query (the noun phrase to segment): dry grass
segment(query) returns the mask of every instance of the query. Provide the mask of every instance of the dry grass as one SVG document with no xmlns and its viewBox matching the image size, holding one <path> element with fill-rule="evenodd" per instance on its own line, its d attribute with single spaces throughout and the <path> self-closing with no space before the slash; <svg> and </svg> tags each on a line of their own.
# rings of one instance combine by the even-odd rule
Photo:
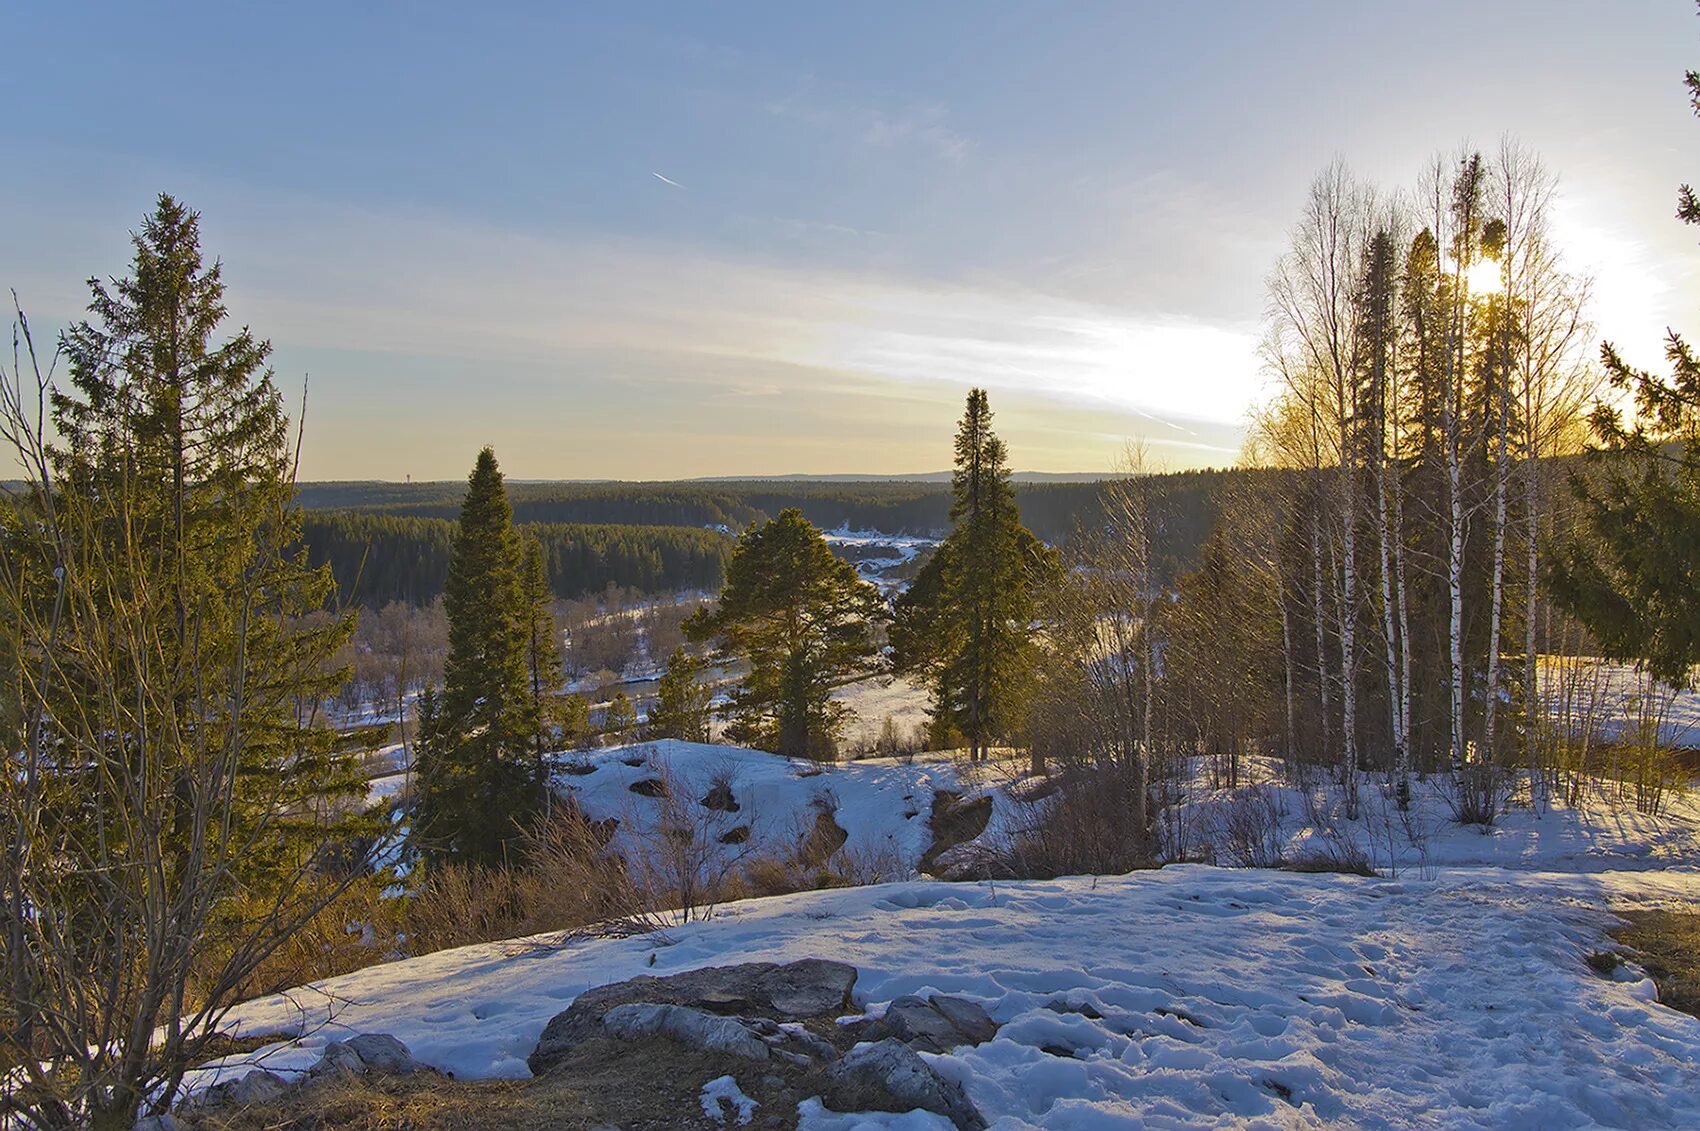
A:
<svg viewBox="0 0 1700 1131">
<path fill-rule="evenodd" d="M 819 1066 L 800 1067 L 779 1061 L 754 1062 L 692 1048 L 660 1038 L 640 1042 L 588 1041 L 543 1077 L 514 1081 L 456 1081 L 429 1072 L 407 1077 L 370 1077 L 335 1080 L 299 1089 L 280 1102 L 246 1108 L 223 1107 L 189 1114 L 184 1121 L 199 1131 L 465 1131 L 506 1128 L 522 1131 L 573 1131 L 617 1127 L 625 1131 L 698 1130 L 727 1126 L 707 1119 L 699 1102 L 702 1084 L 730 1073 L 744 1092 L 757 1101 L 754 1126 L 796 1128 L 798 1103 L 817 1094 L 836 1110 L 889 1110 L 896 1107 L 885 1094 L 847 1093 L 828 1080 Z"/>
<path fill-rule="evenodd" d="M 1612 932 L 1613 936 L 1633 953 L 1634 958 L 1654 979 L 1662 1003 L 1674 1008 L 1700 1017 L 1700 913 L 1661 911 L 1618 911 L 1629 924 Z"/>
</svg>

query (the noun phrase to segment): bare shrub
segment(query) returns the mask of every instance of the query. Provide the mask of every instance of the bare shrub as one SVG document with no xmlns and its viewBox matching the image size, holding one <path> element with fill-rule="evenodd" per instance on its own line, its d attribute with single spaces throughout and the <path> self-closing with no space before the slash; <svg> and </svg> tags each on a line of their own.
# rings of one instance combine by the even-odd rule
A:
<svg viewBox="0 0 1700 1131">
<path fill-rule="evenodd" d="M 1285 855 L 1285 842 L 1282 830 L 1283 815 L 1278 790 L 1265 783 L 1258 783 L 1230 791 L 1216 803 L 1204 807 L 1209 816 L 1205 840 L 1213 849 L 1218 861 L 1232 867 L 1267 868 L 1281 866 Z"/>
<path fill-rule="evenodd" d="M 1056 790 L 1039 791 L 1023 800 L 1012 800 L 1017 812 L 1010 831 L 975 864 L 985 874 L 1006 878 L 1053 878 L 1060 875 L 1116 874 L 1154 865 L 1154 844 L 1139 820 L 1135 799 L 1142 787 L 1138 772 L 1130 768 L 1111 767 L 1093 770 L 1081 770 L 1067 776 Z"/>
</svg>

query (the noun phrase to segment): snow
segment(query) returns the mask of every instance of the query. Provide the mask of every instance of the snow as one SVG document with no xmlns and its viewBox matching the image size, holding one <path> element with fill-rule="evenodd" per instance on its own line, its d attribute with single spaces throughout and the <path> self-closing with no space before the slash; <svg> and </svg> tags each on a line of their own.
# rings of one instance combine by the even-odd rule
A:
<svg viewBox="0 0 1700 1131">
<path fill-rule="evenodd" d="M 750 827 L 748 842 L 716 848 L 723 860 L 779 854 L 796 847 L 807 834 L 817 811 L 828 810 L 847 835 L 844 853 L 890 877 L 910 874 L 931 840 L 929 820 L 935 790 L 960 788 L 954 761 L 944 757 L 914 760 L 878 759 L 829 766 L 738 747 L 662 740 L 571 755 L 562 760 L 581 772 L 558 771 L 554 779 L 557 790 L 570 794 L 592 820 L 618 819 L 614 850 L 630 844 L 633 837 L 652 838 L 657 822 L 671 815 L 660 800 L 631 791 L 634 784 L 658 779 L 667 780 L 706 839 L 718 845 L 719 837 L 742 825 Z M 737 812 L 710 811 L 700 804 L 717 782 L 727 783 L 738 806 Z"/>
<path fill-rule="evenodd" d="M 706 1116 L 723 1125 L 730 1119 L 738 1126 L 744 1126 L 750 1123 L 759 1104 L 740 1089 L 734 1077 L 730 1075 L 724 1075 L 704 1083 L 701 1093 L 701 1106 Z"/>
<path fill-rule="evenodd" d="M 1443 866 L 1485 865 L 1580 872 L 1700 863 L 1700 793 L 1670 790 L 1658 815 L 1640 813 L 1615 786 L 1591 780 L 1573 806 L 1558 794 L 1543 794 L 1539 806 L 1526 777 L 1519 778 L 1509 806 L 1491 826 L 1459 825 L 1445 774 L 1411 779 L 1411 808 L 1401 813 L 1383 774 L 1360 775 L 1358 816 L 1348 820 L 1337 780 L 1319 771 L 1307 789 L 1283 778 L 1278 761 L 1250 757 L 1241 763 L 1242 786 L 1212 790 L 1203 786 L 1204 768 L 1197 769 L 1189 799 L 1169 814 L 1168 853 L 1173 858 L 1212 856 L 1219 863 L 1241 866 L 1274 862 L 1248 859 L 1241 844 L 1248 823 L 1266 822 L 1268 842 L 1288 861 L 1316 855 L 1337 857 L 1348 843 L 1377 870 L 1397 874 Z"/>
<path fill-rule="evenodd" d="M 728 905 L 713 919 L 679 925 L 660 937 L 578 939 L 521 949 L 499 943 L 463 948 L 369 969 L 236 1008 L 227 1021 L 234 1032 L 306 1034 L 248 1059 L 283 1073 L 307 1068 L 325 1041 L 361 1031 L 392 1032 L 425 1062 L 463 1077 L 519 1076 L 544 1024 L 586 988 L 642 973 L 661 974 L 726 962 L 828 957 L 857 965 L 856 1006 L 876 1010 L 903 993 L 957 993 L 982 1003 L 1003 1027 L 990 1043 L 927 1059 L 965 1088 L 996 1128 L 1264 1126 L 1676 1126 L 1700 1123 L 1700 1021 L 1653 1003 L 1648 982 L 1599 978 L 1584 962 L 1613 920 L 1603 906 L 1653 906 L 1700 896 L 1696 870 L 1601 870 L 1585 875 L 1486 867 L 1437 869 L 1432 880 L 1396 880 L 1180 865 L 1131 875 L 987 885 L 910 882 L 791 895 Z M 906 1124 L 834 1119 L 815 1111 L 804 1125 L 835 1127 Z"/>
<path fill-rule="evenodd" d="M 1611 943 L 1612 908 L 1695 908 L 1700 893 L 1700 799 L 1674 793 L 1659 816 L 1638 813 L 1603 785 L 1586 790 L 1576 805 L 1535 805 L 1525 783 L 1511 810 L 1488 830 L 1455 824 L 1442 779 L 1414 780 L 1411 813 L 1402 815 L 1376 775 L 1360 778 L 1360 813 L 1347 821 L 1337 783 L 1320 773 L 1305 789 L 1281 779 L 1277 762 L 1242 759 L 1237 789 L 1210 789 L 1210 763 L 1194 763 L 1185 801 L 1164 814 L 1175 849 L 1231 862 L 1237 835 L 1289 858 L 1354 846 L 1384 873 L 1379 877 L 1181 864 L 1127 875 L 1002 883 L 897 882 L 722 904 L 712 915 L 637 937 L 555 936 L 465 947 L 371 968 L 236 1007 L 223 1026 L 234 1035 L 295 1035 L 191 1078 L 191 1089 L 258 1064 L 286 1075 L 307 1069 L 325 1043 L 359 1032 L 393 1033 L 423 1062 L 463 1078 L 520 1077 L 543 1026 L 590 986 L 732 962 L 832 958 L 858 966 L 854 1011 L 876 1016 L 903 994 L 954 993 L 983 1004 L 1001 1027 L 992 1042 L 926 1059 L 962 1086 L 995 1128 L 1206 1127 L 1700 1127 L 1700 1021 L 1658 1005 L 1653 983 L 1631 962 L 1602 978 L 1584 959 Z M 819 804 L 848 832 L 845 853 L 884 861 L 882 874 L 908 877 L 929 840 L 928 815 L 936 791 L 991 792 L 997 803 L 989 840 L 1019 816 L 1005 792 L 1017 763 L 970 768 L 942 755 L 822 766 L 740 748 L 667 741 L 559 757 L 556 779 L 594 819 L 619 818 L 618 837 L 652 835 L 668 806 L 629 787 L 660 776 L 704 829 L 750 824 L 749 851 L 793 846 Z M 928 1113 L 839 1115 L 811 1099 L 798 1108 L 804 1128 L 945 1128 Z M 742 1120 L 741 1088 L 729 1076 L 705 1084 L 702 1107 Z M 729 783 L 739 811 L 729 814 L 700 804 L 717 781 Z"/>
</svg>

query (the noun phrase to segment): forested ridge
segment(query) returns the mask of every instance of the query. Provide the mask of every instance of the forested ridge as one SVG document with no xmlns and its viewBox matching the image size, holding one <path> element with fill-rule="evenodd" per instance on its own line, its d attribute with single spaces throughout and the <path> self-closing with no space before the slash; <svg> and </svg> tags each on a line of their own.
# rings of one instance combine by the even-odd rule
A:
<svg viewBox="0 0 1700 1131">
<path fill-rule="evenodd" d="M 601 591 L 612 585 L 652 592 L 718 589 L 732 539 L 718 530 L 671 526 L 533 522 L 521 528 L 541 544 L 549 586 L 556 596 L 570 598 Z M 306 512 L 302 535 L 311 565 L 330 564 L 341 600 L 364 606 L 379 606 L 395 601 L 426 605 L 442 593 L 447 575 L 455 523 L 447 519 L 383 513 Z"/>
<path fill-rule="evenodd" d="M 949 527 L 950 484 L 918 481 L 845 482 L 754 480 L 716 483 L 548 482 L 509 484 L 515 522 L 543 540 L 551 585 L 558 596 L 575 597 L 613 584 L 650 591 L 718 588 L 733 534 L 794 507 L 819 528 L 915 535 L 938 535 Z M 332 564 L 343 597 L 365 605 L 389 601 L 430 602 L 440 591 L 446 572 L 452 519 L 458 514 L 464 483 L 329 482 L 304 484 L 299 489 L 306 513 L 305 537 L 313 562 Z M 1287 473 L 1264 469 L 1186 471 L 1145 476 L 1138 481 L 1152 501 L 1158 570 L 1167 579 L 1192 566 L 1232 483 Z M 1045 542 L 1058 547 L 1103 522 L 1108 480 L 1088 483 L 1014 484 L 1022 522 Z"/>
</svg>

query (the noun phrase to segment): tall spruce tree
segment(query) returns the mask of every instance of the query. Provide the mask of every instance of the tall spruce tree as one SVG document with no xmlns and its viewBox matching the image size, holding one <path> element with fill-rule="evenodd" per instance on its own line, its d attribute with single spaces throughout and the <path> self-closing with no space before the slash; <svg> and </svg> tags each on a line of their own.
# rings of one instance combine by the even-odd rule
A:
<svg viewBox="0 0 1700 1131">
<path fill-rule="evenodd" d="M 0 371 L 0 433 L 25 481 L 0 507 L 7 551 L 0 558 L 0 655 L 7 657 L 8 771 L 0 777 L 0 1052 L 9 1078 L 0 1091 L 0 1124 L 128 1128 L 144 1106 L 162 1112 L 259 964 L 339 890 L 321 866 L 362 788 L 356 750 L 312 719 L 343 679 L 333 660 L 353 629 L 352 619 L 316 616 L 331 598 L 331 576 L 300 554 L 291 439 L 283 404 L 265 364 L 270 346 L 245 329 L 217 341 L 226 312 L 220 267 L 202 259 L 197 214 L 164 195 L 134 240 L 132 275 L 109 284 L 92 280 L 89 316 L 64 333 L 68 388 L 35 369 L 32 392 L 47 399 L 53 438 L 24 390 L 22 373 Z"/>
<path fill-rule="evenodd" d="M 685 624 L 687 635 L 698 641 L 716 640 L 721 657 L 746 660 L 750 671 L 732 694 L 728 735 L 735 741 L 787 755 L 831 759 L 847 710 L 832 698 L 833 689 L 870 670 L 876 655 L 876 628 L 886 617 L 886 607 L 876 588 L 858 577 L 854 567 L 835 556 L 817 528 L 793 507 L 772 520 L 743 533 L 727 568 L 727 579 L 717 605 L 694 614 Z"/>
<path fill-rule="evenodd" d="M 933 686 L 935 729 L 954 729 L 967 739 L 972 760 L 983 758 L 997 737 L 1011 733 L 1020 722 L 1034 654 L 1032 632 L 1040 591 L 1058 569 L 1056 555 L 1022 525 L 1009 475 L 1005 445 L 991 430 L 991 412 L 985 390 L 971 390 L 956 438 L 950 517 L 955 526 L 898 602 L 891 640 L 896 667 L 924 678 Z"/>
<path fill-rule="evenodd" d="M 416 832 L 421 849 L 432 857 L 482 864 L 501 863 L 511 843 L 529 827 L 541 810 L 545 785 L 536 751 L 541 727 L 529 664 L 535 619 L 527 595 L 523 567 L 524 548 L 510 525 L 512 513 L 495 455 L 488 446 L 480 452 L 463 502 L 444 594 L 450 637 L 443 692 L 431 700 L 423 716 Z"/>
</svg>

